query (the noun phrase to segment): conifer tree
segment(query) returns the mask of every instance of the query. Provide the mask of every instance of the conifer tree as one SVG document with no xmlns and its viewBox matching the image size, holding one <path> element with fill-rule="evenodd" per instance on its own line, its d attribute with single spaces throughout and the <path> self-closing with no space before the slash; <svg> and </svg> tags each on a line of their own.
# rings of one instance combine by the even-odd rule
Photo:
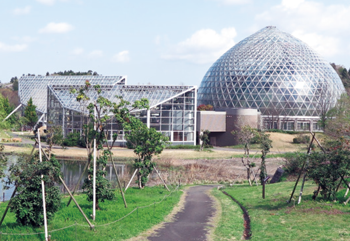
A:
<svg viewBox="0 0 350 241">
<path fill-rule="evenodd" d="M 32 128 L 37 123 L 38 119 L 38 117 L 36 111 L 36 107 L 33 103 L 32 98 L 30 98 L 25 109 L 24 114 L 24 115 L 28 121 L 28 126 L 29 124 Z"/>
</svg>

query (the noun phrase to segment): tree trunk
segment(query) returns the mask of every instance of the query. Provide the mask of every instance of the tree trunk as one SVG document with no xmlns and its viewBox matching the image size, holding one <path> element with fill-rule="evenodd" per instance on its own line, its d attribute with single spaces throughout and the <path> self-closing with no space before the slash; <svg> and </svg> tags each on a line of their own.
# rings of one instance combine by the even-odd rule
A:
<svg viewBox="0 0 350 241">
<path fill-rule="evenodd" d="M 144 189 L 143 188 L 141 181 L 141 174 L 138 174 L 138 185 L 140 189 Z"/>
<path fill-rule="evenodd" d="M 319 185 L 317 190 L 313 192 L 315 193 L 313 195 L 312 198 L 313 200 L 317 200 L 316 199 L 319 193 L 321 186 Z"/>
<path fill-rule="evenodd" d="M 97 197 L 96 199 L 96 207 L 95 205 L 96 209 L 96 210 L 100 210 L 98 199 Z"/>
<path fill-rule="evenodd" d="M 250 186 L 252 186 L 251 180 L 250 177 L 250 169 L 248 166 L 247 171 L 247 178 Z"/>
</svg>

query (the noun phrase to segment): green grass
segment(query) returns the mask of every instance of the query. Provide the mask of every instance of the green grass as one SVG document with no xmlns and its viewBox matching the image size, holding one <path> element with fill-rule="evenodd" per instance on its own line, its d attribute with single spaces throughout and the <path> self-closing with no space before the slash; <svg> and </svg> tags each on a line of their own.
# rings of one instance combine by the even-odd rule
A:
<svg viewBox="0 0 350 241">
<path fill-rule="evenodd" d="M 218 241 L 223 240 L 240 240 L 243 234 L 244 229 L 243 224 L 243 212 L 237 204 L 233 202 L 231 198 L 225 195 L 220 191 L 215 188 L 212 190 L 212 194 L 219 200 L 221 207 L 222 211 L 221 218 L 216 229 L 214 233 L 214 240 Z"/>
<path fill-rule="evenodd" d="M 169 145 L 164 149 L 200 149 L 200 145 Z"/>
<path fill-rule="evenodd" d="M 266 158 L 275 158 L 282 157 L 280 158 L 288 157 L 295 154 L 292 154 L 295 152 L 287 152 L 285 153 L 269 154 L 267 154 Z M 256 153 L 250 154 L 250 158 L 255 158 L 260 159 L 261 157 L 261 152 Z M 245 157 L 245 155 L 243 154 L 235 154 L 230 157 L 238 158 Z"/>
<path fill-rule="evenodd" d="M 330 202 L 317 198 L 317 202 L 311 199 L 313 191 L 318 187 L 310 181 L 305 184 L 304 192 L 301 204 L 294 206 L 294 202 L 287 204 L 287 201 L 295 183 L 293 182 L 283 182 L 281 183 L 271 184 L 266 186 L 266 199 L 262 199 L 262 187 L 250 187 L 246 185 L 237 185 L 233 187 L 226 188 L 225 191 L 234 197 L 247 208 L 251 221 L 252 240 L 350 240 L 350 232 L 349 228 L 350 214 L 350 207 L 342 204 L 345 189 L 338 191 L 338 202 Z M 299 195 L 300 184 L 294 194 Z M 223 229 L 222 224 L 217 230 Z M 236 205 L 233 201 L 231 205 Z"/>
<path fill-rule="evenodd" d="M 173 208 L 178 202 L 182 193 L 181 191 L 175 191 L 168 197 L 159 204 L 154 205 L 154 202 L 160 201 L 164 196 L 170 194 L 162 187 L 147 187 L 143 190 L 132 188 L 128 189 L 125 195 L 128 205 L 127 209 L 124 208 L 122 199 L 119 195 L 117 200 L 100 203 L 101 210 L 96 210 L 96 221 L 92 223 L 96 225 L 95 231 L 90 229 L 78 209 L 73 202 L 67 209 L 66 205 L 68 198 L 64 198 L 61 205 L 61 209 L 56 213 L 54 218 L 49 221 L 48 230 L 53 230 L 75 224 L 75 222 L 84 226 L 77 225 L 63 230 L 51 233 L 51 240 L 122 240 L 136 236 L 142 232 L 163 221 L 164 217 L 170 213 Z M 14 234 L 44 232 L 43 228 L 35 228 L 28 226 L 21 226 L 16 223 L 14 214 L 9 212 L 5 219 L 4 223 L 0 228 L 0 232 Z M 0 234 L 0 240 L 44 240 L 44 234 L 25 236 L 12 236 Z M 92 204 L 86 200 L 86 195 L 77 195 L 76 199 L 88 217 L 92 214 Z M 152 206 L 145 208 L 140 208 L 124 219 L 118 222 L 105 226 L 97 226 L 112 222 L 121 218 L 131 212 L 135 208 L 140 207 L 150 205 Z M 3 214 L 6 204 L 0 205 L 0 213 Z"/>
<path fill-rule="evenodd" d="M 11 138 L 11 137 L 7 132 L 6 130 L 2 129 L 0 129 L 0 139 L 5 138 Z"/>
<path fill-rule="evenodd" d="M 244 150 L 244 146 L 243 144 L 239 144 L 237 145 L 229 146 L 225 146 L 225 148 L 240 149 Z M 252 151 L 257 150 L 261 149 L 260 146 L 260 144 L 251 144 L 250 147 L 251 152 L 254 152 Z"/>
</svg>

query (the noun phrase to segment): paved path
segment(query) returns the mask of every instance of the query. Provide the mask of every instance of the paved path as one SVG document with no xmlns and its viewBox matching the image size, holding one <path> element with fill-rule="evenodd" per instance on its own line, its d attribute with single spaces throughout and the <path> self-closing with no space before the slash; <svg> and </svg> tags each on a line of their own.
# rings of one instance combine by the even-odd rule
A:
<svg viewBox="0 0 350 241">
<path fill-rule="evenodd" d="M 213 149 L 215 150 L 222 151 L 239 152 L 241 153 L 245 151 L 244 150 L 243 148 L 241 149 L 235 149 L 227 147 L 220 147 L 214 146 Z M 271 151 L 268 153 L 272 154 L 276 154 L 287 153 L 284 151 Z M 261 153 L 261 150 L 256 149 L 252 149 L 251 151 L 250 149 L 251 154 L 254 154 L 256 152 Z"/>
<path fill-rule="evenodd" d="M 157 233 L 147 239 L 154 241 L 199 241 L 206 240 L 207 228 L 209 220 L 214 214 L 215 210 L 213 207 L 213 202 L 210 198 L 206 193 L 209 189 L 217 186 L 211 185 L 205 186 L 198 186 L 192 187 L 187 190 L 187 196 L 186 196 L 184 209 L 175 215 L 175 221 L 166 224 L 155 232 Z"/>
</svg>

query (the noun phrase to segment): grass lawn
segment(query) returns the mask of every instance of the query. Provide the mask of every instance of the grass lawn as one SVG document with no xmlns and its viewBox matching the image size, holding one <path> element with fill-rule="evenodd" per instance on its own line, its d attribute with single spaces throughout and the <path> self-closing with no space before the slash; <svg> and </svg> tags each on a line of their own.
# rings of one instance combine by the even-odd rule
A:
<svg viewBox="0 0 350 241">
<path fill-rule="evenodd" d="M 231 198 L 223 194 L 221 191 L 214 188 L 211 193 L 213 196 L 219 200 L 221 208 L 221 217 L 214 232 L 213 240 L 217 241 L 226 240 L 240 240 L 242 236 L 244 230 L 243 223 L 243 212 L 237 204 L 233 202 Z"/>
<path fill-rule="evenodd" d="M 130 238 L 139 234 L 164 220 L 164 217 L 170 213 L 173 208 L 178 202 L 182 193 L 181 191 L 176 191 L 166 198 L 159 204 L 153 204 L 162 200 L 162 198 L 170 193 L 162 187 L 155 187 L 147 187 L 143 190 L 132 188 L 128 189 L 125 195 L 128 205 L 127 209 L 124 208 L 122 198 L 118 195 L 117 200 L 100 203 L 101 210 L 96 210 L 95 230 L 91 230 L 76 206 L 73 201 L 69 207 L 65 207 L 69 197 L 63 198 L 60 210 L 56 213 L 54 218 L 49 221 L 48 230 L 55 230 L 72 225 L 72 227 L 55 232 L 50 233 L 52 240 L 121 240 Z M 0 232 L 4 233 L 19 234 L 43 232 L 43 227 L 39 228 L 35 228 L 27 226 L 21 226 L 17 224 L 13 213 L 9 212 L 7 215 L 3 224 L 0 228 Z M 25 236 L 0 235 L 0 240 L 44 240 L 44 234 Z M 92 214 L 92 203 L 86 201 L 86 195 L 77 195 L 76 199 L 88 217 Z M 139 209 L 131 214 L 121 221 L 106 225 L 123 217 L 138 207 L 146 206 L 147 205 L 151 206 Z M 0 215 L 4 212 L 7 203 L 0 204 Z M 80 225 L 74 225 L 76 223 Z"/>
<path fill-rule="evenodd" d="M 1 129 L 0 130 L 0 139 L 5 138 L 10 138 L 11 136 L 5 131 L 7 130 Z"/>
<path fill-rule="evenodd" d="M 310 181 L 306 183 L 301 204 L 294 206 L 294 202 L 287 204 L 287 202 L 294 186 L 295 182 L 285 182 L 266 185 L 266 199 L 262 199 L 262 186 L 257 186 L 250 187 L 246 185 L 237 185 L 224 190 L 235 198 L 245 206 L 250 216 L 251 222 L 252 240 L 350 240 L 350 232 L 349 228 L 350 216 L 350 207 L 343 205 L 345 189 L 338 191 L 338 202 L 328 202 L 318 198 L 316 202 L 311 199 L 312 195 L 317 186 Z M 225 229 L 227 221 L 219 223 L 217 230 L 221 236 L 227 235 L 232 231 Z M 229 221 L 232 222 L 232 227 L 237 222 L 236 217 Z M 299 184 L 295 195 L 299 194 L 300 188 Z M 216 196 L 224 200 L 225 197 Z M 236 205 L 232 200 L 232 205 Z M 243 227 L 243 220 L 241 224 Z"/>
</svg>

